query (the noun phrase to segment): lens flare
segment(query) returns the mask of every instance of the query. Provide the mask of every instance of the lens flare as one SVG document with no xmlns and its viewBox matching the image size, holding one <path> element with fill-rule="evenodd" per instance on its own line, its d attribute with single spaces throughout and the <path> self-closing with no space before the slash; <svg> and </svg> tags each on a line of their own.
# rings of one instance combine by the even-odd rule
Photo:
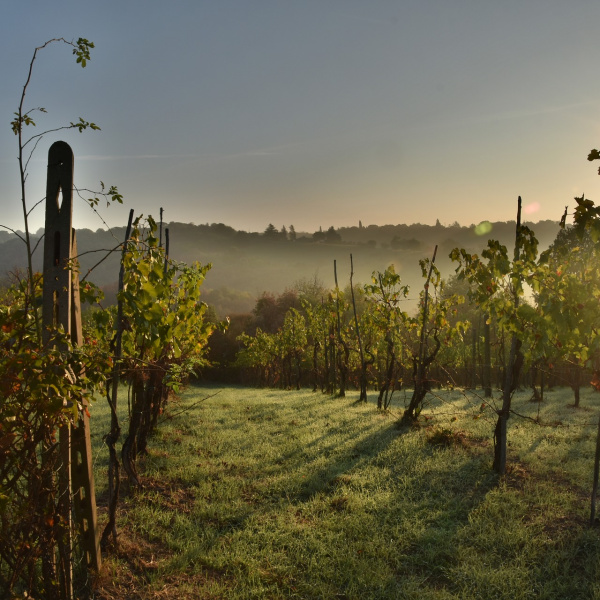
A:
<svg viewBox="0 0 600 600">
<path fill-rule="evenodd" d="M 492 229 L 492 224 L 488 221 L 483 221 L 476 226 L 474 231 L 476 235 L 481 236 L 488 234 Z"/>
<path fill-rule="evenodd" d="M 533 202 L 524 207 L 524 212 L 529 215 L 533 214 L 539 211 L 541 207 L 540 203 L 538 202 Z"/>
</svg>

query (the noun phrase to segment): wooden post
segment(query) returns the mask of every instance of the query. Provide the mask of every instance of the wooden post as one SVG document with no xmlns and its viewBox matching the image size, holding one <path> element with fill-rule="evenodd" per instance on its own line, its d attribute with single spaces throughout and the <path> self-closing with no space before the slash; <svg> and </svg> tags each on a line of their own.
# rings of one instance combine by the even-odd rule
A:
<svg viewBox="0 0 600 600">
<path fill-rule="evenodd" d="M 73 271 L 71 261 L 77 249 L 72 223 L 73 153 L 68 144 L 59 140 L 50 147 L 48 159 L 43 274 L 44 278 L 42 315 L 45 341 L 49 339 L 49 328 L 61 326 L 76 345 L 82 342 L 78 274 Z M 84 406 L 83 413 L 72 433 L 70 426 L 63 426 L 59 432 L 61 463 L 59 478 L 59 494 L 62 514 L 67 525 L 66 548 L 59 550 L 63 564 L 61 587 L 65 597 L 72 597 L 72 509 L 76 509 L 77 523 L 82 533 L 82 543 L 88 565 L 99 570 L 100 560 L 96 522 L 96 514 L 88 417 Z M 74 490 L 75 505 L 71 504 Z"/>
<path fill-rule="evenodd" d="M 163 209 L 161 206 L 160 211 L 160 215 L 159 242 L 159 247 L 163 248 L 162 247 L 162 243 L 163 223 Z"/>
<path fill-rule="evenodd" d="M 71 450 L 72 478 L 72 489 L 74 501 L 74 509 L 82 540 L 82 549 L 87 567 L 99 571 L 101 562 L 95 493 L 88 407 L 84 400 L 78 422 L 72 430 Z M 74 270 L 72 274 L 71 329 L 71 337 L 73 345 L 79 345 L 83 343 L 79 281 L 78 271 Z M 72 239 L 71 254 L 72 258 L 77 256 L 76 230 L 72 229 Z"/>
<path fill-rule="evenodd" d="M 51 329 L 62 326 L 68 335 L 71 330 L 71 272 L 69 266 L 71 253 L 72 192 L 73 180 L 73 155 L 69 146 L 63 142 L 57 142 L 50 147 L 48 158 L 43 273 L 43 296 L 42 315 L 44 343 L 48 343 Z M 59 563 L 59 581 L 61 598 L 73 598 L 71 494 L 71 434 L 69 424 L 59 428 L 59 446 L 60 464 L 58 482 L 59 511 L 61 515 L 64 531 L 58 543 Z M 59 194 L 63 195 L 59 204 Z"/>
<path fill-rule="evenodd" d="M 492 396 L 491 364 L 491 357 L 490 340 L 491 336 L 490 317 L 487 313 L 483 315 L 484 325 L 484 368 L 483 373 L 485 398 L 491 398 Z"/>
<path fill-rule="evenodd" d="M 497 411 L 498 418 L 494 435 L 494 457 L 493 468 L 499 475 L 504 475 L 506 471 L 507 453 L 507 422 L 510 415 L 511 402 L 513 393 L 517 385 L 522 362 L 521 341 L 513 333 L 511 341 L 510 351 L 504 377 L 502 409 Z M 520 259 L 521 237 L 521 213 L 522 201 L 519 195 L 518 202 L 516 229 L 516 236 L 513 265 Z M 522 283 L 518 280 L 513 283 L 514 289 L 514 296 L 513 301 L 516 309 L 519 304 L 518 286 Z"/>
<path fill-rule="evenodd" d="M 360 391 L 359 402 L 367 402 L 367 382 L 366 363 L 365 359 L 357 314 L 353 282 L 353 277 L 354 273 L 353 268 L 353 257 L 350 253 L 351 272 L 350 273 L 350 285 L 354 316 L 356 333 L 358 342 L 361 365 L 360 386 Z"/>
<path fill-rule="evenodd" d="M 110 385 L 110 393 L 107 389 L 109 407 L 111 411 L 111 426 L 110 433 L 104 438 L 109 451 L 108 482 L 108 521 L 105 527 L 100 540 L 101 547 L 107 547 L 111 534 L 115 548 L 117 548 L 116 512 L 120 489 L 120 468 L 115 445 L 120 436 L 120 428 L 117 411 L 118 403 L 118 391 L 121 365 L 123 324 L 123 299 L 118 299 L 113 366 L 112 381 Z M 127 251 L 128 242 L 131 234 L 134 212 L 131 208 L 122 249 L 118 285 L 118 298 L 124 287 L 124 257 Z"/>
<path fill-rule="evenodd" d="M 168 266 L 169 253 L 170 249 L 169 230 L 167 227 L 165 230 L 165 249 L 164 270 L 164 274 L 166 277 Z M 162 238 L 162 234 L 161 232 L 161 236 Z"/>
<path fill-rule="evenodd" d="M 472 326 L 472 377 L 471 386 L 474 391 L 477 387 L 477 335 L 478 333 L 476 328 Z"/>
<path fill-rule="evenodd" d="M 595 459 L 594 464 L 593 485 L 591 501 L 590 526 L 594 527 L 596 520 L 596 503 L 598 490 L 600 466 L 600 421 L 599 419 L 596 443 Z"/>
<path fill-rule="evenodd" d="M 48 336 L 47 327 L 62 325 L 68 334 L 71 330 L 71 296 L 72 278 L 69 263 L 71 256 L 73 161 L 73 154 L 70 147 L 65 142 L 57 142 L 50 147 L 48 159 L 45 226 L 43 306 L 42 313 L 46 340 Z M 62 191 L 62 203 L 57 199 Z"/>
<path fill-rule="evenodd" d="M 340 397 L 345 397 L 346 381 L 346 377 L 345 368 L 343 364 L 343 358 L 341 354 L 342 346 L 343 345 L 341 333 L 341 321 L 339 299 L 339 290 L 337 274 L 337 262 L 334 258 L 334 276 L 336 295 L 337 334 L 337 342 L 338 342 L 336 367 L 339 372 L 340 384 L 338 395 Z"/>
</svg>

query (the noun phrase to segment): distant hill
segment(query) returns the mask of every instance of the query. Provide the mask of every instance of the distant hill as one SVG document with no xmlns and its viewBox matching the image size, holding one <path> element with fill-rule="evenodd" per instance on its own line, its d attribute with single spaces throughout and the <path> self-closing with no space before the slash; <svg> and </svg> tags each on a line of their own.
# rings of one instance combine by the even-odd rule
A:
<svg viewBox="0 0 600 600">
<path fill-rule="evenodd" d="M 345 287 L 349 281 L 351 253 L 354 261 L 354 282 L 369 282 L 373 271 L 381 271 L 393 263 L 405 283 L 410 285 L 413 298 L 417 296 L 422 282 L 418 260 L 431 256 L 435 245 L 439 246 L 436 263 L 445 277 L 452 275 L 456 267 L 447 256 L 454 247 L 462 247 L 473 252 L 480 252 L 491 238 L 496 239 L 511 249 L 514 243 L 515 221 L 489 224 L 485 235 L 478 235 L 475 227 L 428 225 L 419 224 L 348 227 L 313 233 L 297 233 L 295 241 L 276 230 L 260 234 L 236 230 L 223 224 L 199 225 L 169 222 L 170 256 L 177 261 L 209 263 L 213 265 L 204 285 L 204 300 L 215 307 L 220 316 L 250 311 L 263 291 L 280 293 L 302 279 L 318 278 L 328 287 L 334 287 L 333 263 L 337 261 L 339 286 Z M 104 260 L 107 251 L 116 247 L 124 239 L 125 227 L 110 231 L 82 229 L 77 232 L 82 277 L 87 277 L 105 289 L 109 302 L 116 291 L 119 266 L 119 254 L 115 253 Z M 24 245 L 14 234 L 4 234 L 0 238 L 0 249 L 2 253 L 3 275 L 25 267 Z M 553 241 L 558 231 L 558 222 L 527 223 L 535 232 L 543 249 Z M 42 249 L 41 243 L 35 255 L 34 268 L 41 269 Z M 39 239 L 43 233 L 40 229 L 33 238 Z"/>
</svg>

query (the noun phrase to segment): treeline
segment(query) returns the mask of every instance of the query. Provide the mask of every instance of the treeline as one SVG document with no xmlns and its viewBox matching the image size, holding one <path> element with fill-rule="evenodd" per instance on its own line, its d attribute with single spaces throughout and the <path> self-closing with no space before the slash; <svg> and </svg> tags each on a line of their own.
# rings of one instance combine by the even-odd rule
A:
<svg viewBox="0 0 600 600">
<path fill-rule="evenodd" d="M 175 260 L 190 263 L 199 260 L 214 267 L 206 277 L 204 298 L 221 317 L 252 310 L 256 299 L 264 289 L 277 295 L 293 287 L 297 280 L 310 279 L 317 275 L 329 289 L 334 286 L 332 264 L 335 259 L 340 265 L 340 276 L 347 277 L 346 260 L 351 252 L 355 258 L 355 281 L 368 282 L 374 270 L 383 271 L 392 263 L 405 283 L 414 287 L 419 285 L 419 259 L 430 255 L 435 245 L 439 246 L 438 268 L 446 278 L 454 268 L 447 256 L 453 247 L 460 247 L 476 251 L 486 239 L 482 231 L 509 246 L 513 243 L 514 222 L 486 224 L 485 228 L 418 224 L 406 225 L 363 226 L 340 228 L 325 226 L 311 233 L 296 231 L 293 225 L 277 226 L 270 224 L 261 232 L 240 231 L 221 223 L 198 225 L 172 222 L 164 225 L 170 232 L 170 256 Z M 78 231 L 81 277 L 103 288 L 107 304 L 115 302 L 119 264 L 118 251 L 106 258 L 106 251 L 115 248 L 123 238 L 126 227 L 118 227 L 110 231 L 82 229 Z M 22 242 L 13 234 L 0 231 L 0 247 L 3 254 L 4 275 L 24 269 L 27 263 Z M 535 225 L 540 245 L 546 248 L 557 235 L 558 222 L 544 221 Z M 41 270 L 41 249 L 33 254 L 33 269 Z M 35 244 L 44 232 L 40 229 L 32 238 Z"/>
</svg>

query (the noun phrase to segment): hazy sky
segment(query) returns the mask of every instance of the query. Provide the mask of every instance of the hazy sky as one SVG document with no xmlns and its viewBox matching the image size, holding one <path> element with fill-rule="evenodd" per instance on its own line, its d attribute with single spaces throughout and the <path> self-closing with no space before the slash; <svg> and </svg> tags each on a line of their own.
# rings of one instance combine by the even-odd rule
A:
<svg viewBox="0 0 600 600">
<path fill-rule="evenodd" d="M 435 223 L 436 217 L 444 224 L 515 219 L 516 197 L 521 194 L 529 220 L 559 219 L 565 206 L 581 193 L 600 201 L 597 165 L 586 160 L 589 149 L 600 146 L 600 65 L 597 46 L 600 2 L 571 0 L 184 0 L 52 0 L 9 0 L 2 5 L 0 45 L 2 60 L 0 163 L 1 224 L 22 229 L 15 137 L 8 126 L 19 99 L 34 48 L 52 37 L 89 38 L 96 46 L 86 70 L 76 66 L 68 47 L 59 44 L 39 54 L 26 106 L 47 108 L 36 129 L 55 127 L 80 116 L 97 123 L 103 131 L 46 136 L 30 166 L 30 201 L 44 197 L 47 150 L 53 141 L 64 138 L 75 149 L 75 184 L 82 188 L 115 183 L 126 198 L 126 207 L 101 211 L 110 225 L 124 224 L 129 209 L 156 216 L 163 205 L 166 220 L 199 223 L 223 222 L 240 229 L 262 231 L 270 222 L 304 231 L 359 224 Z M 75 225 L 95 229 L 103 225 L 82 202 L 76 205 Z M 33 229 L 43 225 L 43 210 L 34 212 Z"/>
</svg>

